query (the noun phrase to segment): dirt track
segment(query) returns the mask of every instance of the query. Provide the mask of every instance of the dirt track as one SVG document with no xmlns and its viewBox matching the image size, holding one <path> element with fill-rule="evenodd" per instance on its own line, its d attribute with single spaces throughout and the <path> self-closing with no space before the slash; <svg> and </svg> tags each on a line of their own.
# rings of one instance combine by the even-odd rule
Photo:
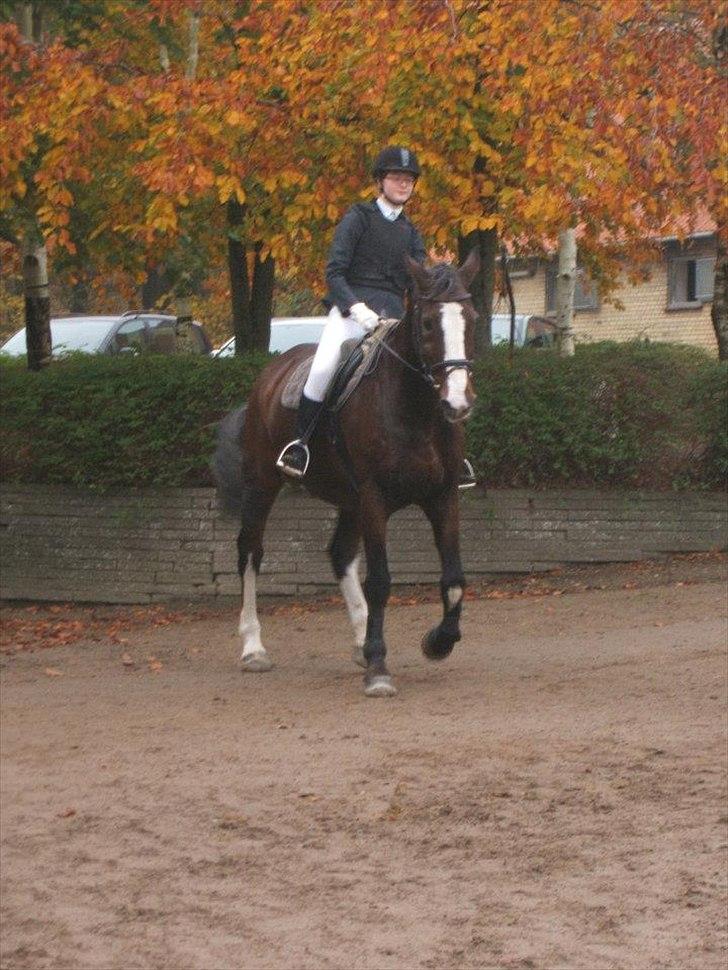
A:
<svg viewBox="0 0 728 970">
<path fill-rule="evenodd" d="M 363 698 L 360 672 L 349 661 L 349 633 L 342 609 L 327 607 L 303 616 L 291 611 L 266 616 L 263 637 L 279 667 L 263 676 L 237 674 L 233 611 L 161 628 L 135 627 L 121 643 L 103 642 L 12 654 L 4 659 L 2 817 L 3 853 L 2 968 L 65 968 L 433 968 L 723 968 L 726 956 L 726 631 L 724 586 L 719 581 L 670 585 L 467 602 L 463 642 L 444 665 L 430 665 L 419 655 L 418 640 L 439 610 L 435 603 L 393 607 L 387 618 L 391 664 L 400 693 L 390 701 Z"/>
</svg>

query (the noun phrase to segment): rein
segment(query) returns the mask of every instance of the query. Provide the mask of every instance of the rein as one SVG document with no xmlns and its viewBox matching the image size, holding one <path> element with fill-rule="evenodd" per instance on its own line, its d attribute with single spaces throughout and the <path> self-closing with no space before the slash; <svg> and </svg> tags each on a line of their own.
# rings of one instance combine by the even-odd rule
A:
<svg viewBox="0 0 728 970">
<path fill-rule="evenodd" d="M 446 378 L 452 370 L 465 369 L 471 374 L 473 370 L 473 361 L 468 359 L 446 359 L 431 365 L 426 364 L 423 360 L 420 348 L 420 336 L 422 313 L 419 303 L 416 303 L 413 322 L 413 334 L 417 364 L 412 364 L 398 353 L 383 339 L 379 345 L 408 369 L 417 374 L 430 386 L 436 390 L 439 386 L 434 373 L 444 369 Z M 466 293 L 458 295 L 458 300 L 448 301 L 432 301 L 441 304 L 445 302 L 458 302 L 462 299 L 470 299 L 470 293 Z M 397 326 L 392 329 L 396 330 L 404 321 L 404 317 Z"/>
</svg>

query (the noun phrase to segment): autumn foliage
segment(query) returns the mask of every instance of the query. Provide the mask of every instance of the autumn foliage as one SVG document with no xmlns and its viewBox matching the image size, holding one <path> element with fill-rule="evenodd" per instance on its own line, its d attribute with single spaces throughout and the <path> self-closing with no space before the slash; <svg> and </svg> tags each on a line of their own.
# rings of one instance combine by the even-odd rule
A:
<svg viewBox="0 0 728 970">
<path fill-rule="evenodd" d="M 59 271 L 70 279 L 121 274 L 131 291 L 160 263 L 193 288 L 224 270 L 230 235 L 246 242 L 248 257 L 273 255 L 279 272 L 321 288 L 323 260 L 333 226 L 348 205 L 371 192 L 369 165 L 383 143 L 416 145 L 425 171 L 412 212 L 430 244 L 455 252 L 459 238 L 493 229 L 517 251 L 539 251 L 568 226 L 579 226 L 581 251 L 594 277 L 607 286 L 617 270 L 617 255 L 672 226 L 687 233 L 698 210 L 709 209 L 718 225 L 725 226 L 725 134 L 720 49 L 720 5 L 708 0 L 489 0 L 285 0 L 149 0 L 137 3 L 101 0 L 86 6 L 59 1 L 40 44 L 24 42 L 15 22 L 0 23 L 2 209 L 0 227 L 5 254 L 13 256 L 28 220 L 37 220 Z M 239 206 L 238 222 L 229 221 L 230 204 Z"/>
</svg>

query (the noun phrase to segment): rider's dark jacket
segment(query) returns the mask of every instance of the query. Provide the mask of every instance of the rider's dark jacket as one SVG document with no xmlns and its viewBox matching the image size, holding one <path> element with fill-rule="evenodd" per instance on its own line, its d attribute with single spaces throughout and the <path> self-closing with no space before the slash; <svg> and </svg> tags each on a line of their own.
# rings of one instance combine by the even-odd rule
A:
<svg viewBox="0 0 728 970">
<path fill-rule="evenodd" d="M 352 205 L 336 228 L 326 267 L 327 295 L 323 302 L 329 308 L 336 305 L 345 317 L 354 303 L 363 302 L 382 317 L 401 318 L 404 313 L 403 296 L 411 280 L 403 260 L 406 253 L 419 262 L 424 262 L 426 255 L 424 244 L 417 230 L 403 212 L 392 222 L 382 214 L 376 201 Z"/>
</svg>

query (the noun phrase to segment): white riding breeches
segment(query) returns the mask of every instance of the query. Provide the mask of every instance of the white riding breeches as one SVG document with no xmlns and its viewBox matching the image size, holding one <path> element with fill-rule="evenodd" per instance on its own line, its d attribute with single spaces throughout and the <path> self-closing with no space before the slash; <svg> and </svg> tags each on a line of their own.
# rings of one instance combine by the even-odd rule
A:
<svg viewBox="0 0 728 970">
<path fill-rule="evenodd" d="M 308 378 L 302 391 L 308 399 L 319 402 L 323 401 L 332 378 L 340 362 L 341 345 L 348 339 L 361 339 L 366 331 L 351 317 L 344 318 L 336 306 L 329 311 L 328 319 L 321 336 Z"/>
</svg>

